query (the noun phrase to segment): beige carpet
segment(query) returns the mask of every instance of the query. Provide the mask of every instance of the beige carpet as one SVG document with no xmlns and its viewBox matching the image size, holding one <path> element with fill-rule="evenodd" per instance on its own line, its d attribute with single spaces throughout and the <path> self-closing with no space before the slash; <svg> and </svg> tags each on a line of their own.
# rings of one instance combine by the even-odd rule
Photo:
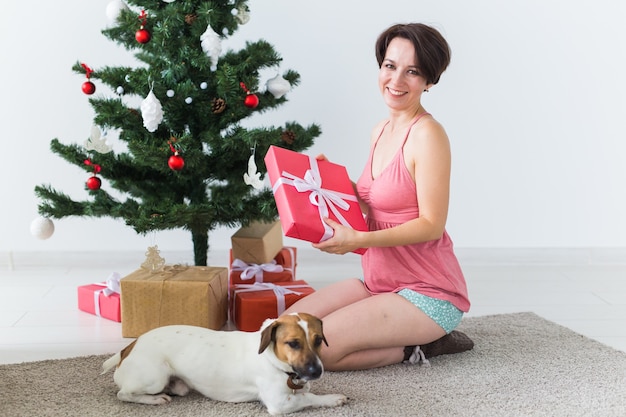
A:
<svg viewBox="0 0 626 417">
<path fill-rule="evenodd" d="M 401 364 L 369 371 L 329 373 L 313 384 L 313 391 L 319 393 L 342 393 L 350 397 L 350 402 L 341 408 L 308 410 L 295 414 L 299 416 L 507 416 L 577 416 L 626 417 L 626 354 L 598 343 L 530 313 L 465 318 L 460 328 L 473 338 L 476 344 L 474 351 L 431 359 L 431 368 Z M 100 364 L 107 356 L 91 356 L 64 360 L 55 360 L 0 366 L 0 415 L 7 417 L 72 416 L 82 417 L 131 416 L 201 416 L 234 417 L 268 415 L 258 403 L 232 404 L 215 402 L 197 395 L 176 398 L 166 407 L 123 403 L 116 399 L 116 390 L 111 373 L 99 377 Z"/>
</svg>

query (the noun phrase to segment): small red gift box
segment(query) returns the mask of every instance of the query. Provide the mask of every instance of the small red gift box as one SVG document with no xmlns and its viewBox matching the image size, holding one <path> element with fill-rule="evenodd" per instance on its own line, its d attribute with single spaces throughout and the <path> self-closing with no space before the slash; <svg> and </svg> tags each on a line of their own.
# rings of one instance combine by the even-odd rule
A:
<svg viewBox="0 0 626 417">
<path fill-rule="evenodd" d="M 241 284 L 251 284 L 255 282 L 289 282 L 295 280 L 296 261 L 297 247 L 283 247 L 273 260 L 269 263 L 260 264 L 246 263 L 239 259 L 233 259 L 233 250 L 230 251 L 230 286 Z"/>
<path fill-rule="evenodd" d="M 300 299 L 314 292 L 314 289 L 308 285 L 307 281 L 300 280 L 286 283 L 266 283 L 242 284 L 234 286 L 231 290 L 232 295 L 231 300 L 231 316 L 237 329 L 250 332 L 259 330 L 263 322 L 269 318 L 277 318 L 286 309 Z"/>
<path fill-rule="evenodd" d="M 356 230 L 366 231 L 367 227 L 351 182 L 345 167 L 326 161 L 319 161 L 312 157 L 280 147 L 270 146 L 264 160 L 266 165 L 284 234 L 291 237 L 312 242 L 320 242 L 332 237 L 333 231 L 322 219 L 327 217 Z M 365 249 L 356 249 L 355 253 L 363 253 Z"/>
<path fill-rule="evenodd" d="M 106 283 L 85 285 L 78 287 L 78 306 L 79 310 L 121 323 L 120 293 L 119 295 L 119 274 L 112 274 L 109 278 Z"/>
</svg>

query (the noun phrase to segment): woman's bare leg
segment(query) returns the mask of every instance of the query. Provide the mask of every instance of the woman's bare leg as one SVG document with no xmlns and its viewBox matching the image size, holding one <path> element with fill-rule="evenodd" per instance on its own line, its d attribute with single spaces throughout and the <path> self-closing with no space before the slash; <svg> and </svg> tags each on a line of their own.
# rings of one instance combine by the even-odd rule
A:
<svg viewBox="0 0 626 417">
<path fill-rule="evenodd" d="M 318 290 L 296 302 L 286 310 L 283 314 L 288 314 L 296 312 L 308 313 L 323 319 L 329 314 L 339 309 L 363 299 L 371 297 L 370 293 L 366 290 L 363 283 L 358 279 L 354 278 L 334 283 Z"/>
<path fill-rule="evenodd" d="M 322 360 L 327 370 L 348 370 L 365 369 L 393 364 L 401 362 L 404 356 L 404 347 L 429 343 L 445 335 L 445 331 L 423 312 L 401 296 L 394 293 L 389 293 L 372 296 L 354 303 L 333 312 L 323 318 L 324 330 L 329 346 L 324 346 L 321 352 Z"/>
<path fill-rule="evenodd" d="M 312 314 L 322 319 L 324 330 L 329 346 L 323 346 L 321 354 L 326 370 L 347 370 L 364 369 L 388 365 L 401 362 L 404 356 L 404 347 L 429 343 L 445 335 L 445 331 L 423 312 L 401 296 L 391 293 L 371 296 L 359 279 L 349 279 L 323 288 L 300 300 L 283 313 L 304 312 Z"/>
</svg>

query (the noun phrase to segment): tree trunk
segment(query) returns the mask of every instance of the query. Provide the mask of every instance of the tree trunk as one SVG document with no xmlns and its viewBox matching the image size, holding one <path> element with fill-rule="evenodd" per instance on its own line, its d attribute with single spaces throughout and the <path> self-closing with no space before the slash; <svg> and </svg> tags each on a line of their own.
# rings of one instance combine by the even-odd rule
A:
<svg viewBox="0 0 626 417">
<path fill-rule="evenodd" d="M 207 256 L 209 247 L 208 242 L 208 230 L 192 230 L 192 238 L 194 250 L 194 262 L 196 266 L 207 266 Z"/>
</svg>

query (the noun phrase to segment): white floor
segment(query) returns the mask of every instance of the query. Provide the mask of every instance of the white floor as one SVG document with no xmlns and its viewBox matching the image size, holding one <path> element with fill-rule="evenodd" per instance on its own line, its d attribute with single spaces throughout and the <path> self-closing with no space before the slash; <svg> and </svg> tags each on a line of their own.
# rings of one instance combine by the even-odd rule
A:
<svg viewBox="0 0 626 417">
<path fill-rule="evenodd" d="M 626 249 L 572 249 L 520 250 L 458 249 L 457 253 L 467 278 L 472 307 L 468 317 L 502 313 L 530 311 L 626 353 Z M 138 268 L 145 258 L 143 253 L 0 253 L 0 363 L 11 363 L 115 352 L 130 342 L 121 337 L 121 324 L 78 311 L 76 291 L 77 286 L 104 281 L 111 272 L 119 272 L 123 276 Z M 326 255 L 309 249 L 299 249 L 298 256 L 297 278 L 307 280 L 315 289 L 337 279 L 360 276 L 359 256 L 351 254 L 343 256 Z M 192 263 L 187 253 L 161 253 L 168 263 Z M 225 250 L 210 253 L 209 264 L 226 267 L 228 260 Z"/>
</svg>

